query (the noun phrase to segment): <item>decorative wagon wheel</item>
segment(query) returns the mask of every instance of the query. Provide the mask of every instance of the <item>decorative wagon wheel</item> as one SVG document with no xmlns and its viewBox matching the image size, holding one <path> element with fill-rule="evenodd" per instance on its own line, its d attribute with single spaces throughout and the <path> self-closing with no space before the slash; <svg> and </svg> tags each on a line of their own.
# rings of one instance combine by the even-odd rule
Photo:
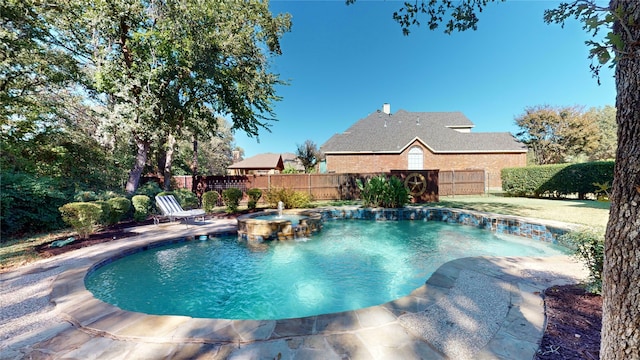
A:
<svg viewBox="0 0 640 360">
<path fill-rule="evenodd" d="M 405 179 L 404 183 L 406 188 L 409 190 L 410 195 L 414 196 L 414 197 L 422 195 L 426 191 L 427 185 L 425 177 L 421 174 L 417 173 L 410 173 Z"/>
</svg>

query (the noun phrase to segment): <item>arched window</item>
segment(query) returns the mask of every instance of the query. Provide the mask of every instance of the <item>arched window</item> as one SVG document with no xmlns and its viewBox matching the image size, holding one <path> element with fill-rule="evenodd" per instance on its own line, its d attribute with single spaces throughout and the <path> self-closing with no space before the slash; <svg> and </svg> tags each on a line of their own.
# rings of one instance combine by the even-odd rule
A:
<svg viewBox="0 0 640 360">
<path fill-rule="evenodd" d="M 409 150 L 408 155 L 408 170 L 423 170 L 423 151 L 420 147 L 416 146 L 414 146 Z"/>
</svg>

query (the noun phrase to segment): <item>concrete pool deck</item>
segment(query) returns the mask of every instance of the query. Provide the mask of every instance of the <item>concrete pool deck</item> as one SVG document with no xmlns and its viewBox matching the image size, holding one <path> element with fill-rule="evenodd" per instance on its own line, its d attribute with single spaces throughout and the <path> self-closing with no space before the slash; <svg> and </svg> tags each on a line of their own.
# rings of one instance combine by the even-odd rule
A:
<svg viewBox="0 0 640 360">
<path fill-rule="evenodd" d="M 545 326 L 544 308 L 541 293 L 548 286 L 578 282 L 587 276 L 583 267 L 566 256 L 543 258 L 483 257 L 458 259 L 444 264 L 422 286 L 406 297 L 380 305 L 358 310 L 303 318 L 266 321 L 199 319 L 181 316 L 159 316 L 125 311 L 96 299 L 84 288 L 84 278 L 88 270 L 97 263 L 162 240 L 235 230 L 235 220 L 209 220 L 187 228 L 182 224 L 161 224 L 132 228 L 136 236 L 76 250 L 1 274 L 0 359 L 44 358 L 49 359 L 195 359 L 274 359 L 421 359 L 531 359 L 535 354 Z"/>
</svg>

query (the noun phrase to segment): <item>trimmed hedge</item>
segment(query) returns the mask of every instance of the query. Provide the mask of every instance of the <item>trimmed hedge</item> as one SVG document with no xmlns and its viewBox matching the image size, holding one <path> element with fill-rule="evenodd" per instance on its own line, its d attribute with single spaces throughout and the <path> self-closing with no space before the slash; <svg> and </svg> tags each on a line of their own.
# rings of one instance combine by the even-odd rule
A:
<svg viewBox="0 0 640 360">
<path fill-rule="evenodd" d="M 127 213 L 128 213 L 131 208 L 131 201 L 124 197 L 116 197 L 107 200 L 107 203 L 111 206 L 111 210 L 107 218 L 108 225 L 112 225 L 117 223 L 122 220 Z"/>
<path fill-rule="evenodd" d="M 564 197 L 571 194 L 578 194 L 580 199 L 584 199 L 587 194 L 594 194 L 601 189 L 596 184 L 612 183 L 614 170 L 614 161 L 600 161 L 596 162 L 573 164 L 560 164 L 524 167 L 525 168 L 506 168 L 501 171 L 502 186 L 503 190 L 510 195 L 517 196 L 532 196 L 539 197 L 545 195 L 555 197 Z"/>
<path fill-rule="evenodd" d="M 145 221 L 149 214 L 151 207 L 151 201 L 149 197 L 145 195 L 136 195 L 132 197 L 132 204 L 134 209 L 134 213 L 133 217 L 136 222 Z"/>
<path fill-rule="evenodd" d="M 94 202 L 74 202 L 63 205 L 59 208 L 63 221 L 67 224 L 73 227 L 81 238 L 88 238 L 89 235 L 94 232 L 95 225 L 97 224 L 102 214 L 102 210 L 101 205 Z"/>
<path fill-rule="evenodd" d="M 222 197 L 224 202 L 226 206 L 226 213 L 235 213 L 239 207 L 239 203 L 243 195 L 242 191 L 236 188 L 228 188 L 222 192 Z"/>
<path fill-rule="evenodd" d="M 257 203 L 262 196 L 262 192 L 260 189 L 256 188 L 252 188 L 248 190 L 247 191 L 247 195 L 249 196 L 248 207 L 250 209 L 255 209 L 257 205 Z"/>
<path fill-rule="evenodd" d="M 206 191 L 202 196 L 202 207 L 206 213 L 212 213 L 216 207 L 219 196 L 218 192 L 216 191 Z"/>
</svg>

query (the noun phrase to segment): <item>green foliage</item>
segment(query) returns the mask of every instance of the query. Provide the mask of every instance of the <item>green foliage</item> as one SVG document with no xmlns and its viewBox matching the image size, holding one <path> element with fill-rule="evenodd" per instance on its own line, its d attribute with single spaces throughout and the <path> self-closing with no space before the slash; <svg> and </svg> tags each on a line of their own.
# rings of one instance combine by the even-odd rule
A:
<svg viewBox="0 0 640 360">
<path fill-rule="evenodd" d="M 379 175 L 369 179 L 365 185 L 360 178 L 356 180 L 357 185 L 360 191 L 360 198 L 362 199 L 364 207 L 374 207 L 397 208 L 403 207 L 409 200 L 409 194 L 402 180 L 394 176 L 388 178 L 384 175 Z"/>
<path fill-rule="evenodd" d="M 138 188 L 136 192 L 137 195 L 145 195 L 151 199 L 153 198 L 162 192 L 162 190 L 157 182 L 153 181 L 148 181 Z"/>
<path fill-rule="evenodd" d="M 148 217 L 151 207 L 151 201 L 149 197 L 145 195 L 136 195 L 132 197 L 132 204 L 134 209 L 134 213 L 133 217 L 136 222 L 144 221 Z"/>
<path fill-rule="evenodd" d="M 98 200 L 93 202 L 101 207 L 102 211 L 100 219 L 97 221 L 101 224 L 106 226 L 110 225 L 110 218 L 112 215 L 112 208 L 110 203 L 106 201 L 102 200 Z"/>
<path fill-rule="evenodd" d="M 597 124 L 592 112 L 584 112 L 580 107 L 553 107 L 546 105 L 525 108 L 525 112 L 516 118 L 516 124 L 520 129 L 516 135 L 533 153 L 537 165 L 563 163 L 570 157 L 576 157 L 582 154 L 591 154 L 598 146 L 600 138 Z"/>
<path fill-rule="evenodd" d="M 173 193 L 181 205 L 185 210 L 190 209 L 198 208 L 199 202 L 197 195 L 188 189 L 176 189 Z"/>
<path fill-rule="evenodd" d="M 399 208 L 403 207 L 408 203 L 409 199 L 409 194 L 408 190 L 405 186 L 403 181 L 395 176 L 391 176 L 388 180 L 388 186 L 385 195 L 386 204 L 384 204 L 384 207 L 393 208 Z"/>
<path fill-rule="evenodd" d="M 0 184 L 1 216 L 2 242 L 9 236 L 24 232 L 32 232 L 54 230 L 64 226 L 58 208 L 67 201 L 65 194 L 59 191 L 59 181 L 48 177 L 42 177 L 38 178 L 26 173 L 3 172 Z"/>
<path fill-rule="evenodd" d="M 74 201 L 80 202 L 84 202 L 95 201 L 99 199 L 99 197 L 95 192 L 91 191 L 79 191 L 73 196 Z"/>
<path fill-rule="evenodd" d="M 294 166 L 290 164 L 286 164 L 284 169 L 282 171 L 283 174 L 297 174 L 298 172 Z"/>
<path fill-rule="evenodd" d="M 110 225 L 115 224 L 122 220 L 127 213 L 128 213 L 131 208 L 131 201 L 124 197 L 118 197 L 112 198 L 107 200 L 107 202 L 110 206 L 111 210 L 107 219 L 107 224 Z"/>
<path fill-rule="evenodd" d="M 74 228 L 81 238 L 88 238 L 89 235 L 94 232 L 95 225 L 96 225 L 102 214 L 102 209 L 99 204 L 86 202 L 76 202 L 63 205 L 59 209 L 64 222 Z"/>
<path fill-rule="evenodd" d="M 296 191 L 291 189 L 279 188 L 272 188 L 264 194 L 265 200 L 271 208 L 276 208 L 279 201 L 282 201 L 286 209 L 301 208 L 306 208 L 310 207 L 310 204 L 313 199 L 312 199 L 311 195 L 306 192 L 302 191 Z"/>
<path fill-rule="evenodd" d="M 602 230 L 598 229 L 589 229 L 566 233 L 559 238 L 559 242 L 566 245 L 574 250 L 574 256 L 583 263 L 589 272 L 589 279 L 587 285 L 587 290 L 593 293 L 600 294 L 602 290 L 602 278 L 604 259 L 604 234 Z"/>
<path fill-rule="evenodd" d="M 241 200 L 243 195 L 242 191 L 236 188 L 229 188 L 222 191 L 222 198 L 226 206 L 226 213 L 236 213 L 239 206 L 240 199 Z"/>
<path fill-rule="evenodd" d="M 610 190 L 611 188 L 609 182 L 602 183 L 594 182 L 593 184 L 596 188 L 595 193 L 597 197 L 598 201 L 609 201 L 610 195 Z"/>
<path fill-rule="evenodd" d="M 572 194 L 578 194 L 580 198 L 584 198 L 587 194 L 596 194 L 599 189 L 593 184 L 611 182 L 613 178 L 614 162 L 609 161 L 586 163 L 533 166 L 521 168 L 504 168 L 501 173 L 503 190 L 508 194 L 514 196 L 533 196 L 538 197 L 544 195 L 556 197 L 562 197 Z"/>
<path fill-rule="evenodd" d="M 217 191 L 206 191 L 202 196 L 202 207 L 206 213 L 212 213 L 217 204 L 218 199 L 219 195 Z"/>
<path fill-rule="evenodd" d="M 252 189 L 247 190 L 247 195 L 249 196 L 248 207 L 250 209 L 255 209 L 257 205 L 257 203 L 262 196 L 262 192 L 260 189 L 256 188 L 252 188 Z"/>
</svg>

